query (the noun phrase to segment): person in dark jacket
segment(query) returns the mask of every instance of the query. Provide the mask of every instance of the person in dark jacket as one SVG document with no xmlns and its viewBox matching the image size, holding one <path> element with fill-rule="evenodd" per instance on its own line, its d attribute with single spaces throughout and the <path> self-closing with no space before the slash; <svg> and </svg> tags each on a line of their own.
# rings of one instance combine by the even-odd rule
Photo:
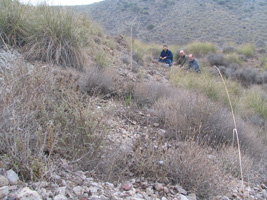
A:
<svg viewBox="0 0 267 200">
<path fill-rule="evenodd" d="M 184 52 L 182 49 L 180 52 L 180 57 L 177 62 L 176 65 L 179 65 L 181 69 L 182 68 L 188 63 L 188 57 Z"/>
<path fill-rule="evenodd" d="M 193 54 L 190 54 L 189 57 L 189 61 L 187 69 L 184 70 L 189 71 L 193 71 L 197 73 L 198 73 L 202 72 L 200 71 L 200 67 L 197 60 L 194 58 Z"/>
<path fill-rule="evenodd" d="M 169 46 L 165 45 L 164 44 L 163 49 L 160 55 L 159 62 L 167 63 L 169 66 L 172 66 L 173 59 L 173 55 L 171 51 L 167 49 L 169 48 L 167 47 Z"/>
</svg>

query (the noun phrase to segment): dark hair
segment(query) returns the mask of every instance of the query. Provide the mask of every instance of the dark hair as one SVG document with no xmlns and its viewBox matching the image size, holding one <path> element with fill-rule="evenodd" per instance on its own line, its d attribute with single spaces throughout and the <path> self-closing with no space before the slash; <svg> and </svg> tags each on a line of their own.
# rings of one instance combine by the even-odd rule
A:
<svg viewBox="0 0 267 200">
<path fill-rule="evenodd" d="M 165 44 L 164 46 L 163 44 L 163 47 L 167 47 L 169 46 Z"/>
</svg>

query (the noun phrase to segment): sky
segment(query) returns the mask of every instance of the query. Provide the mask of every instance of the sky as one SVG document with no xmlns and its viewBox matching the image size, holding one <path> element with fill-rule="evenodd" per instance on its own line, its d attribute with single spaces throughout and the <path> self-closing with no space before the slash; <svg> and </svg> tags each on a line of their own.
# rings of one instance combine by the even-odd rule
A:
<svg viewBox="0 0 267 200">
<path fill-rule="evenodd" d="M 26 4 L 28 3 L 32 5 L 37 5 L 43 2 L 45 2 L 50 5 L 60 5 L 64 6 L 73 5 L 84 5 L 91 4 L 93 3 L 103 1 L 101 0 L 18 0 L 21 2 Z"/>
</svg>

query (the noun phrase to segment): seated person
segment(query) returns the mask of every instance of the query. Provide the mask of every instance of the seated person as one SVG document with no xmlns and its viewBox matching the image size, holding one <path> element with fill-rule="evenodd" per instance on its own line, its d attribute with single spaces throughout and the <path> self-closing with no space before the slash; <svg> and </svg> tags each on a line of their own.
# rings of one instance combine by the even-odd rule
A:
<svg viewBox="0 0 267 200">
<path fill-rule="evenodd" d="M 194 58 L 193 54 L 190 54 L 189 57 L 189 61 L 187 69 L 184 69 L 188 71 L 193 71 L 197 73 L 198 73 L 202 72 L 200 71 L 200 67 L 197 60 Z"/>
<path fill-rule="evenodd" d="M 180 52 L 180 57 L 176 63 L 176 65 L 179 65 L 181 69 L 182 68 L 188 63 L 188 57 L 184 52 L 182 49 Z"/>
<path fill-rule="evenodd" d="M 171 51 L 167 49 L 169 48 L 167 47 L 169 46 L 165 45 L 164 44 L 163 49 L 160 55 L 159 62 L 167 63 L 169 66 L 172 66 L 173 59 L 173 55 Z"/>
</svg>

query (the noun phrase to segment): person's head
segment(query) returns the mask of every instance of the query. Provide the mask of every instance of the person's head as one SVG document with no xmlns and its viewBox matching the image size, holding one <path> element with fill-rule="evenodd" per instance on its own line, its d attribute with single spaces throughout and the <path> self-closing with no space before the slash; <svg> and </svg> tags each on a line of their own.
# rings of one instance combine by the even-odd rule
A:
<svg viewBox="0 0 267 200">
<path fill-rule="evenodd" d="M 163 45 L 163 50 L 166 51 L 167 51 L 168 47 L 167 45 Z"/>
<path fill-rule="evenodd" d="M 193 54 L 189 54 L 189 60 L 192 61 L 194 60 L 194 58 Z"/>
<path fill-rule="evenodd" d="M 184 56 L 185 55 L 184 50 L 181 50 L 180 52 L 180 56 Z"/>
</svg>

